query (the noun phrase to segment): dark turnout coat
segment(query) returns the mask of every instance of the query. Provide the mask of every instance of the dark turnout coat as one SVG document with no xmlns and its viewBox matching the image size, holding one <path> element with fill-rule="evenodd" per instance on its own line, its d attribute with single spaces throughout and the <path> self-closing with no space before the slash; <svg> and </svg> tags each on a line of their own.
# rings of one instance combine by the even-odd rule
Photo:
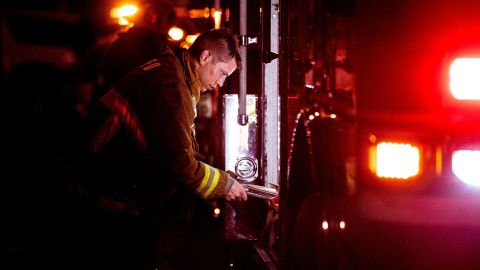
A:
<svg viewBox="0 0 480 270">
<path fill-rule="evenodd" d="M 98 154 L 103 173 L 102 178 L 111 178 L 113 182 L 133 182 L 149 194 L 162 193 L 163 200 L 167 200 L 180 190 L 185 193 L 194 193 L 205 199 L 217 199 L 225 196 L 233 183 L 233 179 L 228 174 L 197 159 L 196 154 L 198 146 L 195 140 L 194 120 L 196 116 L 196 103 L 200 97 L 201 83 L 193 61 L 185 50 L 176 55 L 167 47 L 158 57 L 132 70 L 101 98 L 100 106 L 93 113 L 94 131 L 90 146 L 93 152 Z"/>
</svg>

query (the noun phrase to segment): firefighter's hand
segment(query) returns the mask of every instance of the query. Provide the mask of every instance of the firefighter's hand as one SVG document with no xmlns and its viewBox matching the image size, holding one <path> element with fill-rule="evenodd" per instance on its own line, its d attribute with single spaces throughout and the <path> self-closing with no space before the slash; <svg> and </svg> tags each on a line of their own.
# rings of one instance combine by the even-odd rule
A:
<svg viewBox="0 0 480 270">
<path fill-rule="evenodd" d="M 246 190 L 238 181 L 234 180 L 233 184 L 230 189 L 226 196 L 226 200 L 229 201 L 246 201 L 247 199 L 247 195 Z"/>
</svg>

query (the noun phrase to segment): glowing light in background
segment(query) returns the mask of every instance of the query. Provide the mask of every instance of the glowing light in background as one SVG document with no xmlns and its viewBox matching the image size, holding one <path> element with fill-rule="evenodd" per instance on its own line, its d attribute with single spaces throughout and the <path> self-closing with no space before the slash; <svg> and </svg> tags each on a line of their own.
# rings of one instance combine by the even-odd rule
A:
<svg viewBox="0 0 480 270">
<path fill-rule="evenodd" d="M 375 165 L 369 167 L 376 169 L 376 173 L 378 177 L 405 179 L 415 176 L 419 173 L 420 163 L 420 153 L 419 148 L 409 144 L 382 142 L 376 145 L 376 150 L 374 155 L 370 154 L 370 159 L 376 159 L 369 161 Z"/>
<path fill-rule="evenodd" d="M 130 25 L 131 24 L 129 20 L 123 17 L 119 17 L 118 20 L 118 24 L 124 26 Z"/>
<path fill-rule="evenodd" d="M 476 150 L 458 150 L 453 153 L 452 158 L 452 170 L 457 177 L 463 182 L 472 185 L 476 186 L 480 186 L 480 166 L 479 168 L 480 160 L 480 151 Z"/>
<path fill-rule="evenodd" d="M 463 100 L 480 100 L 480 58 L 456 58 L 452 63 L 450 67 L 450 90 L 452 94 L 456 99 Z"/>
<path fill-rule="evenodd" d="M 323 221 L 322 224 L 322 229 L 324 230 L 328 230 L 329 226 L 328 222 L 327 221 Z"/>
<path fill-rule="evenodd" d="M 210 9 L 206 8 L 207 10 L 206 12 L 205 9 L 189 9 L 188 14 L 189 14 L 189 18 L 195 19 L 204 18 L 208 18 L 209 10 Z M 207 17 L 205 17 L 205 13 L 207 13 Z"/>
<path fill-rule="evenodd" d="M 225 12 L 225 21 L 227 21 L 227 23 L 230 19 L 230 11 L 228 7 Z"/>
<path fill-rule="evenodd" d="M 181 29 L 177 27 L 171 27 L 168 32 L 169 37 L 173 40 L 176 41 L 178 41 L 182 39 L 184 35 L 184 31 Z"/>
<path fill-rule="evenodd" d="M 193 43 L 199 35 L 198 33 L 194 35 L 187 35 L 185 39 L 185 40 L 189 45 L 193 44 Z"/>
<path fill-rule="evenodd" d="M 209 18 L 210 16 L 210 9 L 207 7 L 206 7 L 203 12 L 203 17 L 205 18 Z"/>
<path fill-rule="evenodd" d="M 128 4 L 130 5 L 127 5 L 123 6 L 118 9 L 118 13 L 119 17 L 125 17 L 132 16 L 138 12 L 138 8 L 134 5 Z"/>
<path fill-rule="evenodd" d="M 215 208 L 214 208 L 213 212 L 213 216 L 216 218 L 218 218 L 221 212 L 221 210 L 217 207 Z"/>
<path fill-rule="evenodd" d="M 215 29 L 220 29 L 221 25 L 221 23 L 222 11 L 220 9 L 216 10 L 213 7 L 212 10 L 213 16 L 214 21 Z"/>
<path fill-rule="evenodd" d="M 137 6 L 131 4 L 127 4 L 119 7 L 112 8 L 110 12 L 110 17 L 114 19 L 117 19 L 119 25 L 131 25 L 131 19 L 128 18 L 131 17 L 135 15 L 138 11 L 138 10 Z"/>
</svg>

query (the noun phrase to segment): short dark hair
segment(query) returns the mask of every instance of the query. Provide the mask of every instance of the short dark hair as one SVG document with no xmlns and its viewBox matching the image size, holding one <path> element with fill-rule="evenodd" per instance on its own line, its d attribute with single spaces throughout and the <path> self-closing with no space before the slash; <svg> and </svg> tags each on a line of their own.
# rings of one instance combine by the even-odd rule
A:
<svg viewBox="0 0 480 270">
<path fill-rule="evenodd" d="M 238 42 L 235 36 L 228 31 L 224 29 L 214 29 L 205 32 L 198 36 L 188 50 L 191 56 L 198 61 L 200 58 L 201 53 L 205 50 L 208 50 L 212 52 L 213 59 L 214 63 L 220 61 L 226 63 L 230 61 L 233 57 L 236 60 L 238 69 L 241 69 L 241 59 L 239 51 Z"/>
</svg>

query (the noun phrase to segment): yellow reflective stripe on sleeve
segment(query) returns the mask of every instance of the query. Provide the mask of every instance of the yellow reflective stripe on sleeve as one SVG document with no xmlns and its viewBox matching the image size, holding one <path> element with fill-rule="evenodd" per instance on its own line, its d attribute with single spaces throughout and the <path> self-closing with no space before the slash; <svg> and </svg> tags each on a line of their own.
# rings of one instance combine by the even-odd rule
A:
<svg viewBox="0 0 480 270">
<path fill-rule="evenodd" d="M 204 197 L 207 198 L 212 192 L 216 187 L 217 186 L 220 174 L 218 169 L 214 169 L 214 172 L 213 181 L 210 186 L 208 190 L 205 192 Z"/>
<path fill-rule="evenodd" d="M 204 163 L 202 163 L 204 168 L 204 176 L 202 181 L 200 185 L 197 189 L 197 192 L 201 192 L 201 191 L 207 184 L 210 177 L 210 170 L 209 166 Z"/>
<path fill-rule="evenodd" d="M 202 163 L 204 166 L 204 176 L 201 183 L 197 189 L 196 191 L 204 198 L 208 198 L 218 185 L 220 174 L 219 170 L 204 163 Z"/>
</svg>

